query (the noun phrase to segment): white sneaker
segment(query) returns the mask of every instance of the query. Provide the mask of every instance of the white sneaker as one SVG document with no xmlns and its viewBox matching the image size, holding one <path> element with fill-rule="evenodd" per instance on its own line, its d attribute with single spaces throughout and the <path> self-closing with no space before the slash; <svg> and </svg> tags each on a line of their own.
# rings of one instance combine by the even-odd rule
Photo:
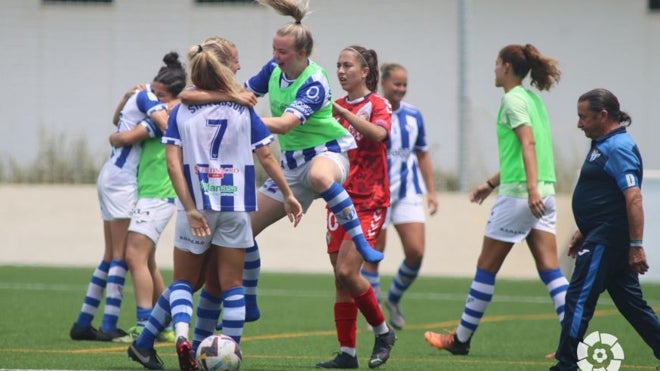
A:
<svg viewBox="0 0 660 371">
<path fill-rule="evenodd" d="M 402 330 L 405 324 L 405 319 L 399 307 L 399 305 L 387 300 L 384 301 L 385 306 L 389 312 L 390 316 L 390 324 L 397 330 Z"/>
</svg>

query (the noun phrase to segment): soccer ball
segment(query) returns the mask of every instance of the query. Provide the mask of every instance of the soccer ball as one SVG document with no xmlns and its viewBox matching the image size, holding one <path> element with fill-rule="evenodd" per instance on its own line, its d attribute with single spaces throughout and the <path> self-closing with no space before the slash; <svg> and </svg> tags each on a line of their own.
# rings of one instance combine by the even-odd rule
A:
<svg viewBox="0 0 660 371">
<path fill-rule="evenodd" d="M 197 350 L 196 361 L 200 370 L 209 371 L 238 371 L 240 367 L 242 359 L 242 354 L 239 346 L 231 337 L 221 334 L 215 334 L 208 337 L 201 342 Z"/>
</svg>

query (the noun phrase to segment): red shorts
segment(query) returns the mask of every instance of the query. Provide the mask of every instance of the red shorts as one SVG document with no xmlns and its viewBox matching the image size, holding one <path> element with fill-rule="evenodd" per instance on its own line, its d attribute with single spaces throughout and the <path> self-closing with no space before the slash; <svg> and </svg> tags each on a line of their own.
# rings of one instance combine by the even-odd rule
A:
<svg viewBox="0 0 660 371">
<path fill-rule="evenodd" d="M 367 242 L 374 247 L 385 220 L 387 208 L 379 208 L 375 209 L 357 211 L 357 215 L 360 221 L 361 227 Z M 327 210 L 327 231 L 326 235 L 327 251 L 330 254 L 338 252 L 343 241 L 346 240 L 351 240 L 351 236 L 338 224 L 334 215 L 330 210 Z"/>
</svg>

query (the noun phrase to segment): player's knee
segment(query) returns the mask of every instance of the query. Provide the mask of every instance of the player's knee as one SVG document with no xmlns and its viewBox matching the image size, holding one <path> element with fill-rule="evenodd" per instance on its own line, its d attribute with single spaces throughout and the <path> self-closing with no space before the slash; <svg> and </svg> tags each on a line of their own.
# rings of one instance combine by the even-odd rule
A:
<svg viewBox="0 0 660 371">
<path fill-rule="evenodd" d="M 316 173 L 310 173 L 308 179 L 311 188 L 314 192 L 319 193 L 323 192 L 330 188 L 334 180 L 329 174 L 323 174 L 318 172 Z"/>
<path fill-rule="evenodd" d="M 406 262 L 408 265 L 413 267 L 418 266 L 421 264 L 424 256 L 424 251 L 423 247 L 421 248 L 417 248 L 407 249 L 405 252 Z"/>
<path fill-rule="evenodd" d="M 335 271 L 335 280 L 337 288 L 346 288 L 351 286 L 351 283 L 356 273 L 347 268 L 343 268 L 338 266 Z"/>
</svg>

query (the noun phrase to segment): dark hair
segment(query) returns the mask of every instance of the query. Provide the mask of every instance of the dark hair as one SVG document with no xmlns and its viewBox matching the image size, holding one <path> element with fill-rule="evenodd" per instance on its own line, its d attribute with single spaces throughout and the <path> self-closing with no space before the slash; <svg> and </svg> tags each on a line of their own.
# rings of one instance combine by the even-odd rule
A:
<svg viewBox="0 0 660 371">
<path fill-rule="evenodd" d="M 154 77 L 153 81 L 161 83 L 165 85 L 168 92 L 177 97 L 181 91 L 186 87 L 186 72 L 182 64 L 179 60 L 179 54 L 173 51 L 166 54 L 162 59 L 166 66 L 161 67 L 156 76 Z"/>
<path fill-rule="evenodd" d="M 355 45 L 351 45 L 343 50 L 348 50 L 358 54 L 361 66 L 369 68 L 369 72 L 366 77 L 366 85 L 369 90 L 373 92 L 377 90 L 377 86 L 379 81 L 379 77 L 378 62 L 377 53 L 372 49 L 367 49 L 364 47 Z"/>
<path fill-rule="evenodd" d="M 597 88 L 584 93 L 579 97 L 578 102 L 587 101 L 589 110 L 595 112 L 599 112 L 602 110 L 606 110 L 610 118 L 615 121 L 626 126 L 630 126 L 632 123 L 631 117 L 625 112 L 621 111 L 619 102 L 616 96 L 608 90 L 603 88 Z"/>
<path fill-rule="evenodd" d="M 294 22 L 286 24 L 278 29 L 276 33 L 280 36 L 285 36 L 292 35 L 294 39 L 294 46 L 296 51 L 305 50 L 307 56 L 311 55 L 314 43 L 311 33 L 308 28 L 302 25 L 301 21 L 309 12 L 309 0 L 258 0 L 259 3 L 271 7 L 280 14 L 286 16 L 290 16 L 294 18 Z"/>
<path fill-rule="evenodd" d="M 557 65 L 558 62 L 554 59 L 543 56 L 532 44 L 520 45 L 513 44 L 505 47 L 500 50 L 499 55 L 503 63 L 507 63 L 511 64 L 514 74 L 523 80 L 531 69 L 530 77 L 532 81 L 531 84 L 540 90 L 549 90 L 560 80 L 561 72 Z"/>
<path fill-rule="evenodd" d="M 381 66 L 380 70 L 381 80 L 388 80 L 393 72 L 396 70 L 401 70 L 406 71 L 405 67 L 402 65 L 398 63 L 383 63 Z"/>
</svg>

